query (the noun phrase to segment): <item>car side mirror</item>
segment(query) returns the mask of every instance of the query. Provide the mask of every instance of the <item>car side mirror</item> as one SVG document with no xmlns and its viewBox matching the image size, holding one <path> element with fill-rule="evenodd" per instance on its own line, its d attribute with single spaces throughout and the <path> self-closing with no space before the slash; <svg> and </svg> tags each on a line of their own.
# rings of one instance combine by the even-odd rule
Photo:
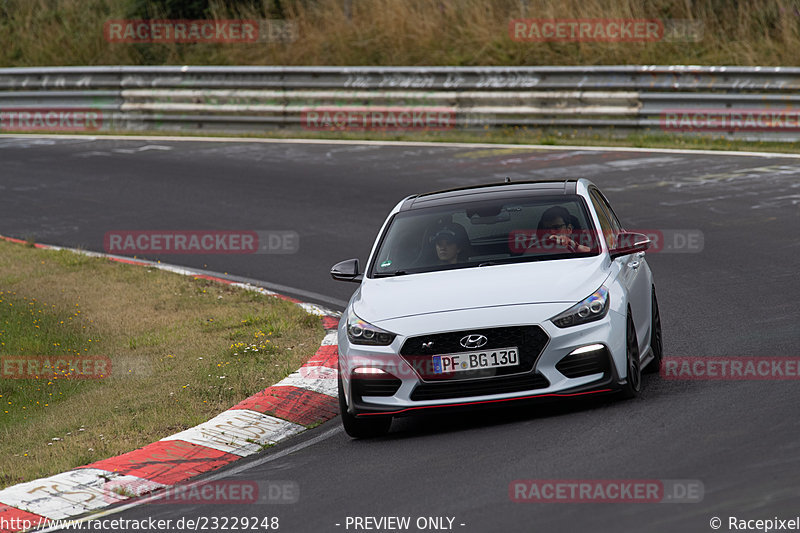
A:
<svg viewBox="0 0 800 533">
<path fill-rule="evenodd" d="M 363 275 L 359 274 L 359 263 L 358 259 L 349 259 L 336 264 L 331 268 L 330 273 L 333 279 L 340 281 L 361 282 L 363 278 Z"/>
<path fill-rule="evenodd" d="M 651 244 L 650 239 L 644 234 L 632 232 L 623 232 L 618 234 L 616 244 L 614 248 L 610 250 L 610 256 L 612 260 L 616 258 L 634 253 L 647 251 Z"/>
</svg>

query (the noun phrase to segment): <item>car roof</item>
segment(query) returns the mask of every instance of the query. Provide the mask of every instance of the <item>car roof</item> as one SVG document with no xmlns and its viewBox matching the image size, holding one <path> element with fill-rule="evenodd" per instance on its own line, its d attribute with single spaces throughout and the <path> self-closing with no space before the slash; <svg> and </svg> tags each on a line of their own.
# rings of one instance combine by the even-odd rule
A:
<svg viewBox="0 0 800 533">
<path fill-rule="evenodd" d="M 493 199 L 515 198 L 521 196 L 532 196 L 575 195 L 577 190 L 577 179 L 561 179 L 557 180 L 523 181 L 517 182 L 497 182 L 432 192 L 410 196 L 403 201 L 400 211 L 404 211 L 435 206 Z"/>
</svg>

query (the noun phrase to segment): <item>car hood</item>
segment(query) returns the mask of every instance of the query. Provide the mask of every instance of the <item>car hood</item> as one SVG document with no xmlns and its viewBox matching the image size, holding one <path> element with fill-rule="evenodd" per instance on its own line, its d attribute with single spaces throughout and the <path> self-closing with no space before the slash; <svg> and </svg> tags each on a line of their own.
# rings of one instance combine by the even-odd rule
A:
<svg viewBox="0 0 800 533">
<path fill-rule="evenodd" d="M 602 256 L 598 257 L 543 261 L 460 269 L 365 280 L 353 297 L 352 307 L 356 315 L 368 322 L 374 323 L 395 318 L 475 308 L 538 303 L 575 303 L 585 298 L 602 285 L 608 275 Z"/>
</svg>

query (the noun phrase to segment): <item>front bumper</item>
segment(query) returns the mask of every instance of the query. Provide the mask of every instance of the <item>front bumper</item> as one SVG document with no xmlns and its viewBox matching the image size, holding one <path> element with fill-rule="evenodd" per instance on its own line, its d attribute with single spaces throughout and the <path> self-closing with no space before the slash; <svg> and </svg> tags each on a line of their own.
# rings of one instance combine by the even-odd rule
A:
<svg viewBox="0 0 800 533">
<path fill-rule="evenodd" d="M 574 397 L 613 392 L 626 377 L 625 350 L 625 318 L 611 309 L 603 319 L 588 324 L 560 329 L 547 320 L 534 323 L 509 322 L 512 316 L 518 319 L 531 314 L 554 316 L 564 304 L 546 304 L 552 308 L 542 311 L 542 303 L 529 306 L 514 306 L 513 310 L 502 308 L 469 310 L 446 313 L 446 317 L 433 316 L 407 318 L 388 326 L 382 323 L 378 326 L 395 331 L 403 331 L 390 346 L 379 347 L 350 344 L 342 324 L 339 331 L 339 363 L 349 412 L 356 416 L 390 415 L 399 416 L 449 409 L 469 409 L 523 402 Z M 399 354 L 408 338 L 456 331 L 460 333 L 509 326 L 527 327 L 537 326 L 549 337 L 529 371 L 505 376 L 430 381 Z M 565 365 L 564 361 L 574 350 L 590 345 L 600 345 L 607 365 L 595 368 L 580 361 Z M 356 368 L 382 369 L 385 374 L 376 373 L 354 374 Z M 460 327 L 450 329 L 436 328 L 438 324 Z"/>
</svg>

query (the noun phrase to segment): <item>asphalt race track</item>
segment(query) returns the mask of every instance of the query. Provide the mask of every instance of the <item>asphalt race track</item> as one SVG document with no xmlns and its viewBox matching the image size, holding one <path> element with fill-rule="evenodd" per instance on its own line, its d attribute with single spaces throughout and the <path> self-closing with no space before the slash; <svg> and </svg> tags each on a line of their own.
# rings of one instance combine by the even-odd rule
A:
<svg viewBox="0 0 800 533">
<path fill-rule="evenodd" d="M 702 231 L 702 245 L 647 254 L 657 282 L 667 356 L 800 356 L 800 283 L 800 158 L 584 150 L 543 150 L 461 147 L 67 139 L 17 139 L 0 137 L 0 234 L 103 252 L 105 232 L 123 230 L 289 230 L 299 233 L 299 252 L 287 255 L 166 255 L 147 258 L 267 281 L 298 297 L 341 308 L 356 285 L 331 281 L 327 271 L 333 263 L 356 256 L 365 261 L 380 225 L 391 207 L 407 194 L 501 180 L 587 177 L 599 185 L 629 229 Z M 456 532 L 713 531 L 708 521 L 719 516 L 726 532 L 729 516 L 745 519 L 791 519 L 800 514 L 800 387 L 797 381 L 681 381 L 646 375 L 642 397 L 632 401 L 594 400 L 455 416 L 398 420 L 386 438 L 355 442 L 342 432 L 336 419 L 258 455 L 233 464 L 226 480 L 290 480 L 299 484 L 300 502 L 281 505 L 211 505 L 143 504 L 113 515 L 117 519 L 276 516 L 284 532 L 357 531 L 346 527 L 347 516 L 409 516 L 413 532 L 417 517 L 451 517 Z M 699 503 L 512 503 L 509 483 L 522 479 L 696 480 L 705 487 Z"/>
</svg>

